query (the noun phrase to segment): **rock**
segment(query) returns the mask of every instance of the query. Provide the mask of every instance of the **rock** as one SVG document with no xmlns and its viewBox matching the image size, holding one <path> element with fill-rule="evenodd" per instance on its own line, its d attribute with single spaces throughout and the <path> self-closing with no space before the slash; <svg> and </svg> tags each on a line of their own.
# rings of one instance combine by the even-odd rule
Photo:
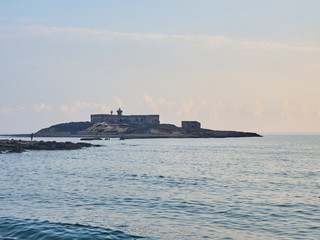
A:
<svg viewBox="0 0 320 240">
<path fill-rule="evenodd" d="M 18 145 L 14 147 L 13 148 L 13 149 L 8 152 L 16 153 L 20 153 L 25 151 L 22 146 Z"/>
<path fill-rule="evenodd" d="M 8 151 L 11 152 L 22 152 L 26 150 L 70 150 L 79 149 L 85 147 L 98 146 L 100 145 L 93 145 L 89 143 L 82 143 L 62 142 L 50 141 L 46 142 L 42 141 L 32 141 L 10 140 L 6 140 L 4 141 L 0 141 L 0 152 Z"/>
<path fill-rule="evenodd" d="M 102 138 L 96 137 L 85 137 L 87 138 L 82 138 L 79 140 L 85 141 L 98 140 L 102 140 Z"/>
<path fill-rule="evenodd" d="M 34 134 L 36 136 L 34 137 L 49 136 L 53 136 L 60 137 L 65 136 L 76 135 L 93 125 L 93 123 L 89 122 L 69 122 L 71 123 L 67 123 L 57 124 L 52 126 L 48 128 L 42 129 Z"/>
</svg>

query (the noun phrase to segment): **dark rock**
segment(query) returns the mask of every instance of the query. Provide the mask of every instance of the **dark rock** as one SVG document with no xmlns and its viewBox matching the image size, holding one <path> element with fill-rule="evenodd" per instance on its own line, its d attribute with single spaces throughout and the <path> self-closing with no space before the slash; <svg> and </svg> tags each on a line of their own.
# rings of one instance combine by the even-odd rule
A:
<svg viewBox="0 0 320 240">
<path fill-rule="evenodd" d="M 25 151 L 22 146 L 18 145 L 14 147 L 10 150 L 10 152 L 15 153 L 20 153 Z"/>
<path fill-rule="evenodd" d="M 1 140 L 0 143 L 0 152 L 8 151 L 11 152 L 22 152 L 26 150 L 70 150 L 79 149 L 85 147 L 98 146 L 100 145 L 93 145 L 89 143 L 82 143 L 62 142 L 50 141 L 46 142 L 42 141 L 31 141 L 11 140 Z"/>
<path fill-rule="evenodd" d="M 82 138 L 79 140 L 85 141 L 98 140 L 102 140 L 102 138 L 96 137 L 85 137 L 87 138 Z"/>
</svg>

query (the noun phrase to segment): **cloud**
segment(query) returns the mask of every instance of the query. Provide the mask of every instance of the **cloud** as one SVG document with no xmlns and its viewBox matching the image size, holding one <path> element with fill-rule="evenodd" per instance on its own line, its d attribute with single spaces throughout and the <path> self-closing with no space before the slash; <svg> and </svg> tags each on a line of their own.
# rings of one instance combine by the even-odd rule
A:
<svg viewBox="0 0 320 240">
<path fill-rule="evenodd" d="M 218 101 L 212 104 L 208 104 L 205 109 L 208 109 L 211 114 L 214 118 L 216 118 L 222 115 L 225 111 L 225 104 L 220 100 L 218 100 Z"/>
<path fill-rule="evenodd" d="M 320 48 L 319 47 L 299 46 L 294 46 L 282 43 L 273 42 L 263 41 L 243 40 L 241 40 L 235 43 L 240 47 L 238 48 L 253 49 L 257 49 L 269 51 L 270 50 L 289 50 L 296 51 L 315 52 L 320 52 Z"/>
<path fill-rule="evenodd" d="M 295 102 L 289 102 L 287 98 L 286 100 L 284 100 L 281 106 L 281 118 L 284 119 L 294 118 L 309 119 L 313 118 L 315 119 L 320 116 L 319 113 L 319 105 L 316 103 L 299 102 L 293 101 Z"/>
<path fill-rule="evenodd" d="M 13 108 L 5 107 L 1 107 L 0 109 L 0 113 L 1 115 L 12 116 L 12 114 L 14 111 L 14 109 Z"/>
<path fill-rule="evenodd" d="M 48 111 L 52 111 L 52 107 L 49 105 L 47 105 L 43 103 L 38 103 L 40 104 L 35 104 L 33 108 L 36 112 L 39 112 L 44 110 Z"/>
<path fill-rule="evenodd" d="M 158 110 L 161 105 L 172 105 L 172 102 L 169 102 L 164 99 L 165 98 L 160 98 L 157 100 L 153 100 L 149 95 L 145 94 L 144 96 L 144 100 L 148 105 L 151 108 L 155 110 Z"/>
<path fill-rule="evenodd" d="M 93 110 L 94 109 L 100 112 L 105 113 L 109 112 L 109 108 L 110 109 L 107 105 L 102 103 L 88 102 L 73 101 L 71 104 L 63 104 L 60 106 L 60 110 L 65 113 L 70 114 L 75 114 L 79 112 L 84 109 L 89 109 Z"/>
<path fill-rule="evenodd" d="M 15 22 L 26 23 L 30 24 L 35 23 L 37 23 L 42 21 L 45 20 L 41 18 L 37 18 L 29 16 L 24 16 L 26 17 L 15 18 L 14 20 Z"/>
<path fill-rule="evenodd" d="M 177 111 L 178 116 L 185 115 L 195 115 L 196 111 L 197 112 L 195 103 L 194 102 L 192 99 L 187 99 L 189 100 L 185 100 L 181 101 L 179 105 L 180 105 L 179 109 L 178 113 Z"/>
<path fill-rule="evenodd" d="M 27 108 L 23 106 L 14 108 L 3 106 L 1 107 L 0 108 L 0 115 L 10 116 L 10 117 L 14 115 L 14 113 L 20 112 L 24 112 L 27 111 Z"/>
<path fill-rule="evenodd" d="M 155 103 L 148 95 L 144 95 L 144 99 L 153 109 L 156 105 Z"/>
<path fill-rule="evenodd" d="M 306 103 L 301 103 L 300 107 L 301 115 L 306 118 L 311 118 L 309 117 L 317 116 L 317 110 L 312 106 Z"/>
<path fill-rule="evenodd" d="M 263 113 L 264 110 L 263 105 L 260 101 L 257 101 L 255 107 L 255 109 L 253 115 L 256 117 L 261 117 Z"/>
<path fill-rule="evenodd" d="M 204 114 L 207 114 L 207 117 L 216 118 L 220 116 L 224 113 L 225 109 L 225 104 L 219 100 L 214 102 L 210 102 L 210 104 L 207 100 L 197 101 L 193 99 L 184 99 L 176 101 L 168 100 L 164 98 L 159 98 L 158 100 L 154 100 L 148 95 L 143 95 L 144 103 L 145 104 L 155 112 L 161 111 L 169 113 L 173 116 L 173 115 L 179 119 L 184 118 L 196 118 L 203 117 Z"/>
<path fill-rule="evenodd" d="M 112 97 L 114 104 L 115 105 L 118 107 L 121 107 L 122 108 L 126 106 L 122 100 L 119 98 L 121 97 L 115 96 Z"/>
<path fill-rule="evenodd" d="M 235 39 L 227 36 L 219 35 L 174 35 L 162 34 L 140 33 L 123 33 L 97 29 L 82 28 L 60 27 L 27 26 L 18 27 L 0 26 L 0 37 L 33 38 L 64 39 L 68 41 L 88 41 L 120 41 L 118 40 L 136 42 L 146 41 L 158 43 L 167 43 L 171 44 L 176 43 L 180 44 L 185 43 L 192 44 L 199 47 L 218 48 L 249 49 L 258 49 L 266 51 L 273 50 L 286 50 L 312 52 L 320 52 L 320 47 L 300 46 L 295 46 L 283 43 L 264 41 L 257 41 L 249 39 Z M 33 19 L 25 18 L 34 21 L 39 21 L 42 19 Z"/>
</svg>

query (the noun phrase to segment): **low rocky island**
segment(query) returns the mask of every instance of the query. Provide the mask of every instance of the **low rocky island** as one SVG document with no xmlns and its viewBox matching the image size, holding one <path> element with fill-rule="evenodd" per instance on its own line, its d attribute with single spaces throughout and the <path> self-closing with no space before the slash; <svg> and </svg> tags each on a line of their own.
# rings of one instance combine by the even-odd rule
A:
<svg viewBox="0 0 320 240">
<path fill-rule="evenodd" d="M 119 138 L 123 139 L 144 138 L 219 138 L 242 137 L 261 137 L 259 134 L 251 132 L 227 131 L 223 131 L 198 128 L 186 128 L 178 127 L 172 124 L 139 124 L 117 123 L 99 122 L 95 123 L 91 122 L 72 122 L 68 123 L 65 123 L 54 125 L 48 128 L 42 129 L 34 134 L 35 137 L 69 137 L 92 138 L 92 139 L 99 138 Z"/>
<path fill-rule="evenodd" d="M 112 110 L 109 114 L 94 114 L 90 115 L 91 121 L 83 122 L 74 122 L 57 124 L 40 130 L 33 135 L 35 137 L 77 137 L 84 141 L 118 138 L 121 140 L 139 138 L 222 138 L 255 137 L 262 137 L 259 134 L 252 132 L 229 131 L 215 130 L 201 128 L 201 123 L 197 121 L 181 121 L 181 127 L 178 127 L 172 124 L 166 124 L 160 123 L 160 116 L 155 114 L 147 115 L 122 115 L 123 111 L 119 108 L 114 115 Z"/>
<path fill-rule="evenodd" d="M 67 142 L 45 141 L 30 141 L 14 140 L 2 139 L 4 140 L 0 140 L 0 153 L 5 152 L 15 152 L 20 153 L 25 151 L 26 150 L 70 150 L 79 149 L 84 147 L 99 146 L 97 145 L 93 145 L 89 143 L 82 143 L 84 142 L 78 143 Z"/>
</svg>

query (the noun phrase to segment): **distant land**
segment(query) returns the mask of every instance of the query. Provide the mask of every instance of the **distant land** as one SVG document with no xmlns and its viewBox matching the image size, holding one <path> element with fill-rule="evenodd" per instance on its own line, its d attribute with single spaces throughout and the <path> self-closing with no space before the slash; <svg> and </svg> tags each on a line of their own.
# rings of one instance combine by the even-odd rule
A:
<svg viewBox="0 0 320 240">
<path fill-rule="evenodd" d="M 71 122 L 69 123 L 64 123 L 55 125 L 42 129 L 34 134 L 35 137 L 89 137 L 93 138 L 97 137 L 106 138 L 123 138 L 127 139 L 140 138 L 208 138 L 253 137 L 262 137 L 259 134 L 251 132 L 227 131 L 222 131 L 199 128 L 195 129 L 178 127 L 172 124 L 131 124 L 127 123 L 89 122 Z"/>
<path fill-rule="evenodd" d="M 160 115 L 155 114 L 143 115 L 124 115 L 120 107 L 116 112 L 118 114 L 114 114 L 112 109 L 109 114 L 94 114 L 90 115 L 91 121 L 81 122 L 73 122 L 57 124 L 40 130 L 33 135 L 35 137 L 78 137 L 87 139 L 112 138 L 128 139 L 139 138 L 213 138 L 262 137 L 259 134 L 251 132 L 229 131 L 214 130 L 201 128 L 201 123 L 197 121 L 181 121 L 181 127 L 178 127 L 172 124 L 166 124 L 160 123 Z M 24 134 L 22 135 L 10 135 L 13 136 L 29 136 Z"/>
</svg>

